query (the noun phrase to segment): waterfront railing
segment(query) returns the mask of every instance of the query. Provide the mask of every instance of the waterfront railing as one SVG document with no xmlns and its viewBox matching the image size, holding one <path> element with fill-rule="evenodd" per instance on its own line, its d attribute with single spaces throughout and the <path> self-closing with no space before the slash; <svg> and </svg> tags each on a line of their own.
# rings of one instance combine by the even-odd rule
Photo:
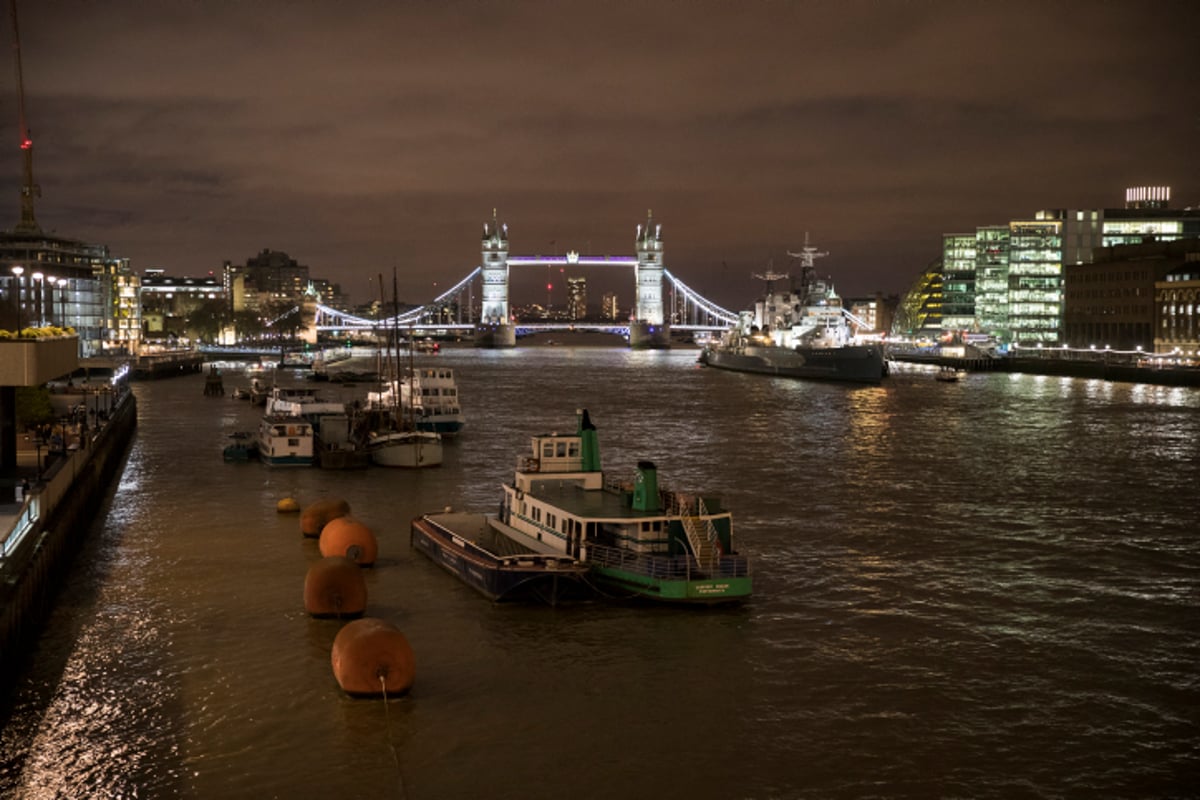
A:
<svg viewBox="0 0 1200 800">
<path fill-rule="evenodd" d="M 43 514 L 57 508 L 74 486 L 79 475 L 85 468 L 91 456 L 91 446 L 103 433 L 103 421 L 99 427 L 90 428 L 80 441 L 80 448 L 73 450 L 68 450 L 48 466 L 35 485 L 24 495 L 21 509 L 8 529 L 0 531 L 0 575 L 7 570 L 11 557 L 19 551 L 22 544 Z M 134 401 L 128 390 L 113 396 L 113 414 L 126 403 Z"/>
</svg>

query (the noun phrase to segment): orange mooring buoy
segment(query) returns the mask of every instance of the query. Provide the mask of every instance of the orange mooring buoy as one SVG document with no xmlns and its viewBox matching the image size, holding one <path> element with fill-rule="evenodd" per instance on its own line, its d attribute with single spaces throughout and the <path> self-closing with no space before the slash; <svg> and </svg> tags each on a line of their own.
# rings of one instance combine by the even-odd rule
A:
<svg viewBox="0 0 1200 800">
<path fill-rule="evenodd" d="M 338 498 L 317 501 L 307 506 L 302 512 L 300 520 L 301 533 L 307 537 L 318 537 L 326 524 L 331 520 L 346 515 L 350 514 L 350 506 L 346 500 Z"/>
<path fill-rule="evenodd" d="M 355 562 L 342 555 L 319 559 L 309 567 L 304 583 L 304 600 L 305 610 L 314 617 L 359 617 L 365 612 L 367 597 L 367 587 L 362 571 Z"/>
<path fill-rule="evenodd" d="M 397 627 L 379 618 L 364 618 L 347 623 L 338 633 L 332 645 L 331 662 L 334 675 L 343 691 L 354 696 L 401 695 L 411 690 L 415 676 L 415 656 L 407 639 Z"/>
<path fill-rule="evenodd" d="M 277 503 L 277 513 L 292 513 L 300 511 L 299 503 L 293 498 L 281 498 Z"/>
<path fill-rule="evenodd" d="M 322 556 L 345 556 L 361 566 L 369 566 L 375 563 L 378 551 L 377 539 L 371 530 L 363 523 L 349 516 L 341 516 L 329 521 L 320 532 L 319 547 Z"/>
</svg>

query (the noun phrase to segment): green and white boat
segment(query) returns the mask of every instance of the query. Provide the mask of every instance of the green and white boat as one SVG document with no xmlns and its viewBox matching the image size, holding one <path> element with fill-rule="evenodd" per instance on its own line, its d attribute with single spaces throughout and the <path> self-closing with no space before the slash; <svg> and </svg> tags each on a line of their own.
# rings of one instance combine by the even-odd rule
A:
<svg viewBox="0 0 1200 800">
<path fill-rule="evenodd" d="M 714 497 L 668 490 L 658 485 L 656 468 L 650 461 L 639 462 L 634 478 L 626 483 L 607 478 L 601 467 L 597 432 L 585 410 L 578 413 L 578 430 L 573 434 L 552 433 L 533 436 L 530 454 L 519 456 L 513 481 L 503 485 L 504 496 L 498 517 L 507 535 L 536 549 L 551 549 L 589 564 L 591 581 L 610 598 L 643 598 L 670 603 L 711 604 L 741 601 L 751 595 L 752 579 L 749 559 L 734 550 L 732 514 Z"/>
</svg>

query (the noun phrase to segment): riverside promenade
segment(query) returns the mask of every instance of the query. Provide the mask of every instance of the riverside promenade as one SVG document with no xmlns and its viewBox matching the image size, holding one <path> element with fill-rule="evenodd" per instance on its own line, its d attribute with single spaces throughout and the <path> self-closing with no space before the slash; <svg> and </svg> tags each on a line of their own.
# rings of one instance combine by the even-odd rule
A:
<svg viewBox="0 0 1200 800">
<path fill-rule="evenodd" d="M 69 564 L 91 528 L 97 511 L 110 490 L 123 462 L 137 424 L 136 401 L 125 380 L 114 384 L 106 395 L 96 395 L 93 406 L 73 428 L 65 423 L 58 426 L 61 448 L 49 454 L 34 441 L 19 437 L 15 467 L 8 470 L 0 486 L 0 678 L 5 686 L 22 667 L 29 643 L 39 634 Z M 68 402 L 87 395 L 64 395 Z"/>
<path fill-rule="evenodd" d="M 997 371 L 1173 386 L 1200 387 L 1200 360 L 1180 353 L 1154 354 L 1138 351 L 1117 351 L 1097 348 L 1077 349 L 1062 347 L 1036 348 L 1015 348 L 1004 354 L 994 354 L 972 347 L 941 348 L 937 347 L 913 348 L 890 345 L 886 357 L 892 361 L 952 368 L 969 371 Z"/>
</svg>

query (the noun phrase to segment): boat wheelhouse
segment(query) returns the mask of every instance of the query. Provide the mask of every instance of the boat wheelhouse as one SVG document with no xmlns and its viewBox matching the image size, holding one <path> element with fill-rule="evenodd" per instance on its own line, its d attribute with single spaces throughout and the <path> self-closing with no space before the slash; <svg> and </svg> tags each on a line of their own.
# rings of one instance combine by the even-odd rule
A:
<svg viewBox="0 0 1200 800">
<path fill-rule="evenodd" d="M 459 401 L 458 390 L 453 368 L 437 366 L 412 369 L 398 382 L 394 380 L 389 382 L 378 392 L 368 392 L 367 409 L 391 408 L 397 407 L 406 420 L 411 420 L 416 430 L 436 433 L 449 437 L 456 435 L 464 428 L 465 420 Z"/>
</svg>

